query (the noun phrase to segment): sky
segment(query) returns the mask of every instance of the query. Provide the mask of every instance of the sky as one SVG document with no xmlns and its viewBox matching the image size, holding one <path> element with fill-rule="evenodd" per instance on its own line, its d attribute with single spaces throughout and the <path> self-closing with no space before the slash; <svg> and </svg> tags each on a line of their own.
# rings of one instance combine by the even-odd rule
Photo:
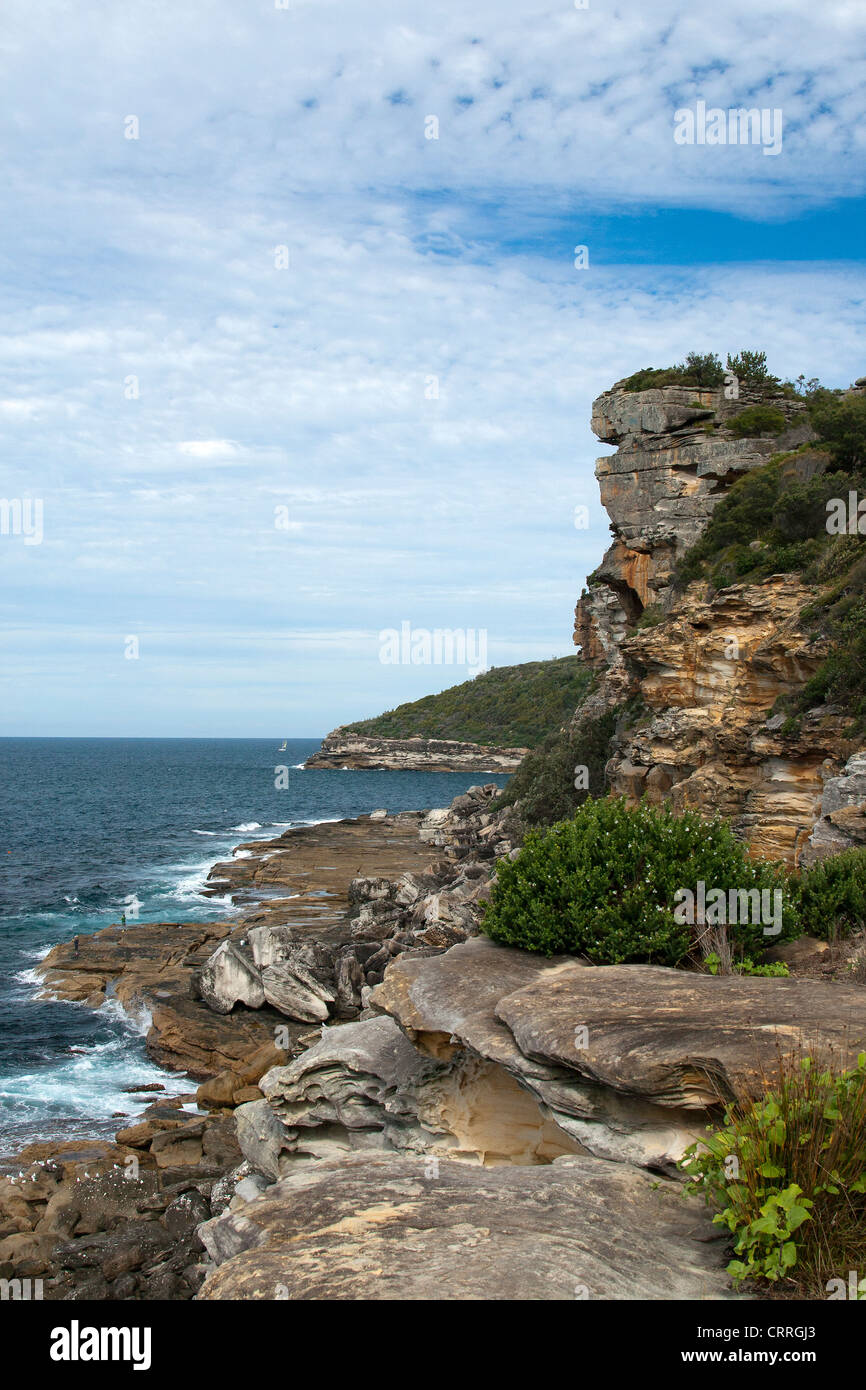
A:
<svg viewBox="0 0 866 1390">
<path fill-rule="evenodd" d="M 866 8 L 860 0 L 729 2 L 510 0 L 157 0 L 131 7 L 106 0 L 5 0 L 0 18 L 0 149 L 0 501 L 41 506 L 40 534 L 9 516 L 0 535 L 0 735 L 311 737 L 467 679 L 467 666 L 383 662 L 384 631 L 463 631 L 495 667 L 571 653 L 573 606 L 610 540 L 593 470 L 604 447 L 589 430 L 592 399 L 635 369 L 680 361 L 687 352 L 764 348 L 777 375 L 846 386 L 866 372 L 864 238 L 866 214 Z M 677 143 L 675 113 L 698 104 L 781 112 L 782 146 Z"/>
</svg>

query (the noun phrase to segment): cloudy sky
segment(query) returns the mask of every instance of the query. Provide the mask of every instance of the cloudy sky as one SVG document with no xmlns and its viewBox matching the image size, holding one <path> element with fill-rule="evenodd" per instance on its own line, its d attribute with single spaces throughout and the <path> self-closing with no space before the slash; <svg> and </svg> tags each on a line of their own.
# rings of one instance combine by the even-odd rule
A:
<svg viewBox="0 0 866 1390">
<path fill-rule="evenodd" d="M 465 679 L 465 667 L 382 665 L 379 632 L 401 626 L 485 631 L 489 665 L 569 653 L 573 604 L 609 538 L 592 471 L 601 447 L 588 429 L 592 397 L 634 369 L 678 361 L 687 351 L 765 347 L 775 372 L 844 386 L 865 372 L 863 251 L 866 202 L 866 11 L 861 0 L 728 1 L 634 0 L 473 0 L 162 0 L 132 7 L 105 0 L 4 0 L 0 29 L 3 217 L 0 221 L 0 498 L 43 500 L 42 544 L 0 534 L 0 734 L 310 736 Z M 784 147 L 677 145 L 673 113 L 697 104 L 781 110 Z M 575 529 L 575 506 L 590 507 L 590 528 Z M 575 246 L 588 247 L 588 267 L 575 267 Z"/>
</svg>

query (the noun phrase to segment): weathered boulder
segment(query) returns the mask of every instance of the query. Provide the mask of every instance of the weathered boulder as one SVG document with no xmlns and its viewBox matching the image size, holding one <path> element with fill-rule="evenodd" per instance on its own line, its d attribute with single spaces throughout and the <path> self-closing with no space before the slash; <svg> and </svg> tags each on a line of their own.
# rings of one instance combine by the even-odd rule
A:
<svg viewBox="0 0 866 1390">
<path fill-rule="evenodd" d="M 238 1112 L 238 1136 L 245 1157 L 256 1169 L 273 1175 L 285 1171 L 289 1155 L 298 1153 L 318 1157 L 347 1153 L 356 1148 L 425 1146 L 430 1139 L 419 1120 L 416 1096 L 425 1081 L 442 1073 L 442 1066 L 416 1049 L 391 1019 L 380 1017 L 324 1030 L 321 1040 L 286 1067 L 275 1067 L 261 1079 L 260 1086 L 270 1105 L 270 1117 L 255 1105 Z M 279 1129 L 270 1122 L 272 1118 L 279 1120 Z"/>
<path fill-rule="evenodd" d="M 336 997 L 334 990 L 323 984 L 298 961 L 268 966 L 262 972 L 261 978 L 265 1000 L 286 1016 L 297 1021 L 314 1023 L 324 1021 L 329 1015 L 329 1004 L 333 1003 Z"/>
<path fill-rule="evenodd" d="M 201 1226 L 198 1232 L 217 1267 L 197 1294 L 201 1300 L 258 1299 L 384 1301 L 647 1299 L 724 1299 L 732 1296 L 724 1270 L 725 1254 L 702 1204 L 683 1198 L 680 1185 L 654 1179 L 632 1166 L 583 1157 L 562 1158 L 547 1166 L 483 1168 L 464 1163 L 374 1154 L 298 1167 L 251 1202 Z"/>
<path fill-rule="evenodd" d="M 231 941 L 227 939 L 219 945 L 200 971 L 198 982 L 201 998 L 216 1013 L 229 1013 L 238 1002 L 254 1009 L 260 1008 L 265 1003 L 265 993 L 260 974 L 252 958 Z"/>
</svg>

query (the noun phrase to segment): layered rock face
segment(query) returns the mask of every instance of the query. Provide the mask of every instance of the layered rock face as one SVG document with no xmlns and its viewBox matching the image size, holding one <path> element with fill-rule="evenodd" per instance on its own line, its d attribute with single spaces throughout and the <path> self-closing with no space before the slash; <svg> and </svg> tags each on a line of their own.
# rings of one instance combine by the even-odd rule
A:
<svg viewBox="0 0 866 1390">
<path fill-rule="evenodd" d="M 728 1255 L 706 1208 L 669 1181 L 677 1160 L 733 1095 L 762 1095 L 781 1058 L 806 1054 L 845 1067 L 866 1045 L 866 997 L 860 986 L 797 980 L 715 976 L 647 966 L 588 967 L 569 957 L 546 959 L 476 937 L 435 956 L 402 955 L 370 998 L 373 1016 L 324 1030 L 320 1041 L 289 1065 L 273 1067 L 259 1082 L 266 1098 L 236 1110 L 238 1141 L 258 1184 L 242 1183 L 224 1214 L 198 1229 L 215 1268 L 199 1293 L 200 1298 L 560 1298 L 581 1286 L 594 1298 L 730 1297 L 721 1269 Z"/>
<path fill-rule="evenodd" d="M 645 794 L 654 803 L 669 799 L 675 809 L 724 814 L 761 856 L 797 863 L 820 813 L 824 779 L 845 750 L 845 721 L 839 712 L 822 707 L 789 732 L 782 716 L 769 716 L 776 698 L 800 688 L 819 666 L 825 650 L 803 632 L 798 614 L 814 593 L 793 576 L 777 576 L 760 585 L 734 585 L 710 599 L 703 597 L 700 584 L 692 586 L 662 624 L 636 632 L 621 643 L 620 653 L 645 712 L 617 741 L 608 769 L 612 791 L 634 800 Z"/>
<path fill-rule="evenodd" d="M 392 963 L 370 1001 L 375 1016 L 325 1031 L 317 1044 L 287 1066 L 276 1066 L 259 1081 L 265 1098 L 237 1110 L 238 1137 L 246 1160 L 272 1181 L 287 1175 L 300 1160 L 337 1158 L 368 1150 L 431 1155 L 494 1166 L 546 1164 L 571 1152 L 675 1173 L 676 1161 L 733 1096 L 760 1095 L 782 1056 L 800 1052 L 849 1064 L 866 1043 L 866 998 L 858 985 L 701 974 L 648 966 L 587 967 L 569 957 L 547 959 L 475 937 L 436 956 L 405 955 Z"/>
<path fill-rule="evenodd" d="M 420 738 L 392 739 L 364 736 L 336 729 L 325 738 L 320 749 L 305 762 L 307 769 L 354 769 L 359 768 L 416 771 L 456 771 L 508 773 L 514 771 L 527 752 L 526 748 L 503 748 L 453 740 Z"/>
<path fill-rule="evenodd" d="M 615 628 L 621 612 L 632 623 L 649 604 L 667 600 L 674 562 L 690 547 L 705 528 L 716 503 L 736 476 L 767 461 L 776 451 L 794 448 L 813 437 L 804 403 L 780 397 L 769 402 L 786 416 L 787 429 L 779 436 L 738 440 L 724 424 L 751 404 L 767 401 L 743 388 L 737 401 L 726 401 L 723 388 L 708 390 L 677 386 L 639 392 L 625 391 L 619 384 L 593 402 L 592 429 L 603 442 L 619 446 L 615 454 L 598 459 L 596 467 L 602 502 L 610 516 L 614 539 L 593 579 L 607 594 L 591 594 L 577 606 L 575 639 L 589 659 L 598 662 L 611 651 L 598 616 L 606 607 Z"/>
<path fill-rule="evenodd" d="M 827 649 L 804 631 L 799 614 L 816 593 L 793 575 L 772 576 L 762 583 L 735 585 L 712 597 L 703 581 L 693 583 L 678 597 L 670 587 L 675 564 L 705 530 L 715 506 L 738 475 L 812 438 L 804 403 L 780 397 L 762 401 L 785 414 L 788 428 L 779 436 L 737 440 L 724 422 L 758 399 L 742 389 L 738 401 L 725 401 L 724 392 L 677 387 L 634 393 L 616 387 L 593 404 L 593 428 L 602 440 L 619 445 L 616 453 L 597 462 L 601 498 L 610 515 L 614 540 L 576 608 L 575 641 L 598 676 L 595 687 L 575 716 L 575 724 L 631 699 L 631 722 L 614 737 L 607 774 L 611 790 L 630 799 L 670 800 L 675 809 L 725 814 L 758 854 L 796 864 L 804 851 L 814 857 L 843 837 L 828 833 L 817 847 L 809 847 L 814 825 L 821 816 L 825 779 L 839 773 L 850 752 L 842 713 L 827 706 L 811 712 L 795 727 L 770 713 L 777 698 L 800 689 L 821 664 Z M 805 477 L 817 464 L 807 450 L 801 460 Z M 652 621 L 639 621 L 651 605 Z"/>
</svg>

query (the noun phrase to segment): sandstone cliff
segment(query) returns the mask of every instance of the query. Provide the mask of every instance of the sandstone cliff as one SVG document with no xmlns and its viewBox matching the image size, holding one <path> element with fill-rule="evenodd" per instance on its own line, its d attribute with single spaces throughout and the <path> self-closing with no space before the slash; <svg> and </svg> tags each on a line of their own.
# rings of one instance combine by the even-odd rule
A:
<svg viewBox="0 0 866 1390">
<path fill-rule="evenodd" d="M 780 434 L 739 439 L 728 423 L 759 397 L 741 389 L 738 401 L 726 401 L 724 391 L 677 387 L 629 393 L 618 385 L 594 402 L 592 427 L 603 442 L 619 445 L 615 454 L 597 460 L 601 498 L 610 516 L 613 541 L 577 605 L 574 641 L 597 676 L 595 687 L 576 712 L 575 724 L 628 701 L 630 712 L 613 741 L 607 775 L 612 792 L 727 815 L 758 854 L 795 863 L 819 856 L 824 845 L 842 846 L 842 833 L 824 834 L 817 848 L 809 840 L 821 815 L 825 780 L 839 774 L 852 749 L 842 712 L 828 705 L 810 711 L 795 729 L 772 710 L 777 698 L 801 689 L 825 657 L 827 648 L 805 631 L 800 613 L 817 592 L 792 574 L 772 575 L 759 584 L 736 584 L 714 594 L 703 580 L 677 593 L 672 583 L 676 564 L 706 528 L 716 505 L 739 475 L 814 439 L 804 402 L 782 394 L 762 403 L 782 413 L 786 425 Z M 805 451 L 799 468 L 816 468 L 813 451 Z"/>
<path fill-rule="evenodd" d="M 453 740 L 420 738 L 394 739 L 360 735 L 337 728 L 324 739 L 321 748 L 305 762 L 307 769 L 353 769 L 357 768 L 418 771 L 513 772 L 527 752 L 527 748 L 503 748 Z"/>
</svg>

